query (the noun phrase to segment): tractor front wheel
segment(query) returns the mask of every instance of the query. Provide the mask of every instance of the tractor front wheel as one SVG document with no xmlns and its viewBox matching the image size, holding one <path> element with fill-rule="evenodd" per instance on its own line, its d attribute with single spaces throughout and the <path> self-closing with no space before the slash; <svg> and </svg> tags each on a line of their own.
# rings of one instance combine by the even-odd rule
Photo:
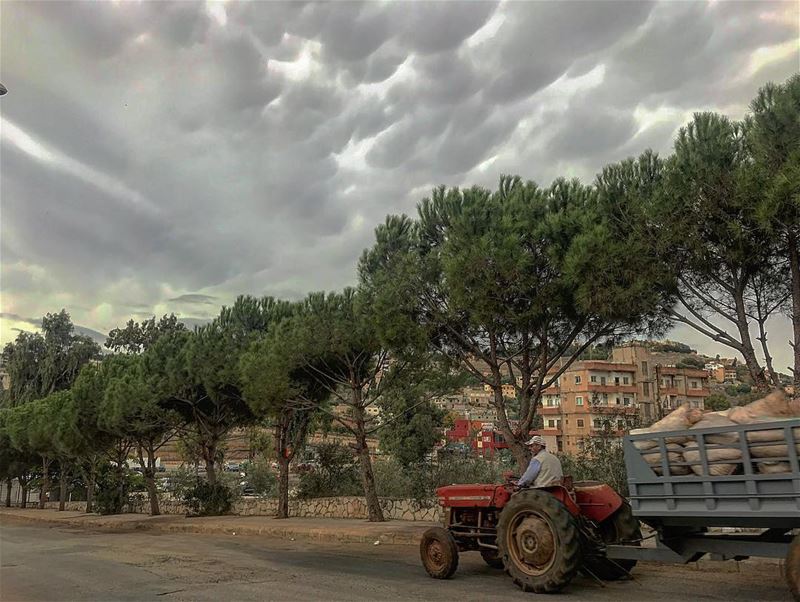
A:
<svg viewBox="0 0 800 602">
<path fill-rule="evenodd" d="M 439 579 L 448 579 L 454 574 L 458 566 L 458 547 L 452 534 L 444 528 L 436 527 L 424 531 L 420 545 L 420 554 L 423 565 L 430 576 Z"/>
<path fill-rule="evenodd" d="M 556 592 L 568 585 L 579 569 L 581 562 L 581 551 L 579 530 L 575 519 L 564 505 L 553 496 L 545 491 L 532 489 L 521 491 L 513 495 L 500 514 L 497 530 L 498 546 L 506 571 L 523 591 L 542 593 Z"/>
<path fill-rule="evenodd" d="M 611 517 L 599 524 L 599 535 L 605 544 L 625 544 L 639 546 L 642 535 L 639 522 L 633 515 L 629 504 L 624 501 L 622 505 Z M 586 568 L 598 578 L 609 581 L 622 579 L 628 575 L 635 566 L 638 561 L 630 559 L 610 559 L 605 556 L 587 557 L 585 564 Z"/>
</svg>

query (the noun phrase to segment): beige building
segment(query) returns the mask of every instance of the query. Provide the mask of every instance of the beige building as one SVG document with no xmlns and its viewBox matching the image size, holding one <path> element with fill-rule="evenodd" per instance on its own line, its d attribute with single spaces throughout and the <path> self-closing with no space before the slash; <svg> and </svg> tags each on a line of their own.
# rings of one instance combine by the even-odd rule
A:
<svg viewBox="0 0 800 602">
<path fill-rule="evenodd" d="M 645 346 L 640 343 L 632 343 L 612 349 L 612 361 L 629 364 L 634 367 L 641 418 L 647 423 L 659 418 L 673 409 L 688 403 L 691 407 L 704 408 L 704 399 L 710 395 L 709 384 L 709 374 L 705 369 L 677 368 L 658 353 L 653 353 Z"/>
</svg>

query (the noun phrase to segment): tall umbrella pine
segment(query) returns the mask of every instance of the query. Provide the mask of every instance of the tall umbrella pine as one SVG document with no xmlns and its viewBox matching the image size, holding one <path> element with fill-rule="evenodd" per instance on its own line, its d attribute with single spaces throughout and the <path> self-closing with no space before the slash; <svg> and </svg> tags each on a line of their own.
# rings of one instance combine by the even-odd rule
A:
<svg viewBox="0 0 800 602">
<path fill-rule="evenodd" d="M 255 418 L 243 396 L 239 365 L 240 357 L 254 340 L 263 334 L 273 321 L 281 319 L 289 310 L 290 304 L 267 297 L 258 299 L 243 295 L 230 307 L 225 307 L 211 324 L 197 329 L 191 334 L 177 333 L 163 341 L 159 340 L 153 348 L 159 348 L 158 354 L 168 355 L 154 367 L 153 373 L 163 396 L 168 399 L 168 406 L 181 414 L 205 464 L 208 482 L 214 485 L 217 480 L 216 467 L 221 459 L 222 443 L 231 430 L 251 423 Z"/>
<path fill-rule="evenodd" d="M 758 207 L 758 219 L 765 231 L 764 237 L 772 243 L 776 253 L 779 275 L 774 289 L 785 298 L 792 325 L 793 334 L 790 342 L 793 352 L 792 370 L 795 395 L 800 395 L 800 74 L 796 74 L 782 84 L 768 84 L 762 88 L 750 106 L 751 112 L 747 120 L 747 138 L 755 166 L 764 184 Z M 766 336 L 761 328 L 761 338 Z"/>
<path fill-rule="evenodd" d="M 140 356 L 135 359 L 127 372 L 111 380 L 106 389 L 102 406 L 103 422 L 109 430 L 131 441 L 138 457 L 149 498 L 151 516 L 160 514 L 159 500 L 156 484 L 156 453 L 172 439 L 180 425 L 180 417 L 178 413 L 165 407 L 164 400 L 149 380 L 146 371 L 148 364 L 146 356 Z"/>
<path fill-rule="evenodd" d="M 274 325 L 267 335 L 255 341 L 241 358 L 240 367 L 245 397 L 255 415 L 263 418 L 264 422 L 272 425 L 275 456 L 279 466 L 277 518 L 288 518 L 289 469 L 292 461 L 305 444 L 307 434 L 321 403 L 328 395 L 326 388 L 321 386 L 317 374 L 306 370 L 306 364 L 297 340 L 293 338 L 293 325 L 290 321 Z"/>
<path fill-rule="evenodd" d="M 651 216 L 656 243 L 670 254 L 675 281 L 674 291 L 678 302 L 671 312 L 673 319 L 738 352 L 744 359 L 753 383 L 762 390 L 776 384 L 776 375 L 762 366 L 751 331 L 756 331 L 759 321 L 762 326 L 771 313 L 779 310 L 781 303 L 775 304 L 772 298 L 775 257 L 774 246 L 759 225 L 758 208 L 765 186 L 762 175 L 752 160 L 744 124 L 715 113 L 697 113 L 691 122 L 680 130 L 674 145 L 674 153 L 665 163 L 664 184 Z M 769 362 L 770 356 L 764 332 L 760 335 L 763 352 Z"/>
<path fill-rule="evenodd" d="M 126 432 L 118 429 L 112 415 L 105 411 L 104 402 L 106 394 L 111 382 L 126 375 L 136 363 L 136 357 L 123 355 L 106 356 L 99 364 L 86 366 L 80 373 L 71 390 L 76 418 L 74 426 L 82 431 L 74 437 L 84 436 L 87 450 L 81 467 L 87 482 L 87 502 L 93 498 L 97 472 L 102 464 L 111 462 L 116 485 L 108 510 L 119 512 L 125 503 L 125 474 L 128 458 L 133 446 L 133 442 Z"/>
<path fill-rule="evenodd" d="M 622 243 L 611 245 L 610 227 L 601 213 L 595 189 L 559 179 L 547 190 L 515 177 L 503 177 L 496 192 L 478 188 L 464 190 L 439 188 L 418 206 L 418 219 L 390 217 L 376 232 L 376 245 L 361 258 L 361 283 L 369 288 L 379 323 L 413 325 L 424 332 L 428 346 L 491 389 L 499 426 L 521 468 L 527 464 L 528 453 L 524 445 L 535 419 L 540 397 L 584 350 L 594 343 L 648 328 L 661 298 L 631 293 L 642 290 L 649 273 L 631 274 L 631 260 Z M 516 400 L 507 400 L 502 391 L 504 382 L 514 383 Z"/>
</svg>

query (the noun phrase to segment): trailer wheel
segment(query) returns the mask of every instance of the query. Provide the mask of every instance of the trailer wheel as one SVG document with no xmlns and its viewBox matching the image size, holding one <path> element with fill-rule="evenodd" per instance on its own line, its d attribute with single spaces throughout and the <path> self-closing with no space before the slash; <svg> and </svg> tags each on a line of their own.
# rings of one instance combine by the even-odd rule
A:
<svg viewBox="0 0 800 602">
<path fill-rule="evenodd" d="M 430 576 L 439 579 L 448 579 L 454 574 L 458 566 L 458 547 L 452 534 L 446 529 L 439 527 L 434 527 L 425 531 L 422 537 L 420 545 L 420 554 L 423 565 Z"/>
<path fill-rule="evenodd" d="M 498 550 L 483 548 L 480 552 L 483 559 L 489 567 L 496 569 L 503 569 L 504 567 L 502 558 L 499 554 Z"/>
<path fill-rule="evenodd" d="M 627 502 L 623 502 L 622 506 L 610 517 L 599 525 L 599 534 L 604 544 L 617 544 L 634 541 L 630 545 L 640 546 L 639 541 L 642 537 L 639 521 L 633 516 L 631 508 Z M 635 566 L 638 561 L 630 559 L 610 559 L 604 556 L 594 556 L 586 558 L 585 565 L 590 572 L 601 579 L 611 581 L 625 578 Z"/>
<path fill-rule="evenodd" d="M 581 552 L 579 530 L 575 519 L 561 502 L 545 491 L 529 489 L 513 495 L 500 514 L 497 530 L 497 543 L 506 571 L 521 589 L 538 593 L 550 593 L 559 591 L 568 585 L 577 572 L 581 563 Z"/>
<path fill-rule="evenodd" d="M 800 602 L 800 535 L 796 535 L 793 539 L 786 558 L 786 575 L 789 588 L 796 602 Z"/>
</svg>

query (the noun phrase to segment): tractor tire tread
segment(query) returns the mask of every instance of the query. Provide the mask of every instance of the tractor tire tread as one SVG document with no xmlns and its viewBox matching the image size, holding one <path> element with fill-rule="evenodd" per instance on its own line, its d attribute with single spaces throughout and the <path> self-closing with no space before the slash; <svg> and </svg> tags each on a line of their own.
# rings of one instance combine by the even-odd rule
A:
<svg viewBox="0 0 800 602">
<path fill-rule="evenodd" d="M 458 567 L 459 556 L 458 551 L 458 546 L 453 536 L 448 530 L 441 527 L 432 527 L 424 532 L 420 542 L 420 554 L 424 568 L 431 577 L 438 579 L 450 579 L 456 571 Z M 436 540 L 442 545 L 445 556 L 445 563 L 440 567 L 433 566 L 429 561 L 427 553 L 428 544 L 430 540 Z"/>
<path fill-rule="evenodd" d="M 549 493 L 532 489 L 517 493 L 504 508 L 498 523 L 498 546 L 500 550 L 507 550 L 505 517 L 509 517 L 516 513 L 517 506 L 528 507 L 534 506 L 545 511 L 552 523 L 557 539 L 560 544 L 560 563 L 556 569 L 542 578 L 529 576 L 516 569 L 507 552 L 501 552 L 506 572 L 522 590 L 538 593 L 553 593 L 559 591 L 569 584 L 578 571 L 582 562 L 580 534 L 575 519 L 563 504 Z"/>
</svg>

